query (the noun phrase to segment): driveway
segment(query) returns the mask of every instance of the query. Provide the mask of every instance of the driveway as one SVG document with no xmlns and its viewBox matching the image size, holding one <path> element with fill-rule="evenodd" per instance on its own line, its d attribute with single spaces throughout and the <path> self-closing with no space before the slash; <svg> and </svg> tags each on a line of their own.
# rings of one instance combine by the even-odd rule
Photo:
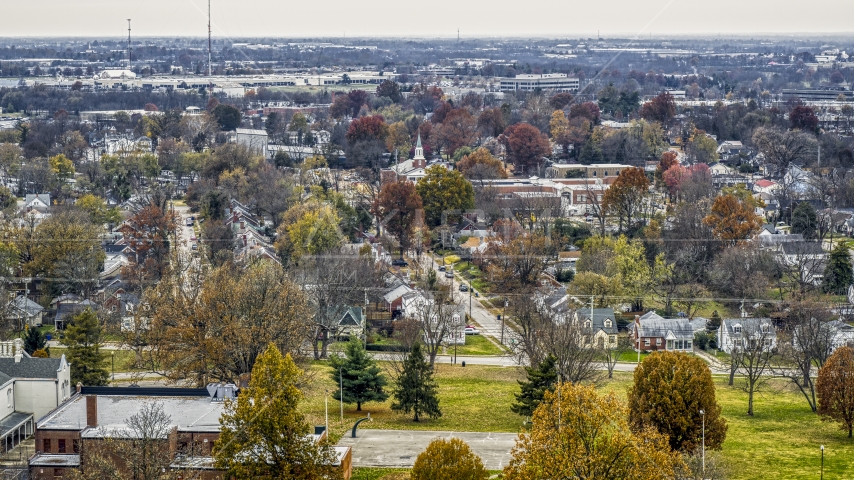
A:
<svg viewBox="0 0 854 480">
<path fill-rule="evenodd" d="M 416 458 L 434 438 L 459 438 L 465 441 L 477 455 L 481 457 L 485 467 L 490 470 L 499 470 L 504 468 L 510 460 L 510 454 L 518 435 L 511 433 L 429 431 L 358 429 L 356 439 L 350 437 L 350 430 L 337 444 L 341 446 L 350 446 L 353 451 L 353 465 L 357 467 L 395 467 L 408 468 L 413 466 Z"/>
</svg>

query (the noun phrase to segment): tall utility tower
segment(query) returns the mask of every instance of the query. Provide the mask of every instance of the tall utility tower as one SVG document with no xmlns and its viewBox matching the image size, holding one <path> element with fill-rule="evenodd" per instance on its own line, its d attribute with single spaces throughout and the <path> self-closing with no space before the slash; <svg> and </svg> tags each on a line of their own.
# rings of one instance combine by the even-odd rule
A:
<svg viewBox="0 0 854 480">
<path fill-rule="evenodd" d="M 210 0 L 208 0 L 208 75 L 210 78 L 212 74 L 211 53 L 212 48 L 211 37 L 211 15 Z"/>
<path fill-rule="evenodd" d="M 131 19 L 127 19 L 128 23 L 128 39 L 127 48 L 128 66 L 128 70 L 132 72 L 131 47 Z"/>
</svg>

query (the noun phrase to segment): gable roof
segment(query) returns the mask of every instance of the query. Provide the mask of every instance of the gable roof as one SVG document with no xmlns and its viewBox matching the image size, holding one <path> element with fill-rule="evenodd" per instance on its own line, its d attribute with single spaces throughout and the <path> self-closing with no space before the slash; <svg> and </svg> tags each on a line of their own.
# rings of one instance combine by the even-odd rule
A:
<svg viewBox="0 0 854 480">
<path fill-rule="evenodd" d="M 662 318 L 656 314 L 655 318 L 651 317 L 646 320 L 641 320 L 635 324 L 638 329 L 638 333 L 639 337 L 658 337 L 670 339 L 688 338 L 693 340 L 694 334 L 693 328 L 687 318 L 667 319 Z"/>
<path fill-rule="evenodd" d="M 37 303 L 24 296 L 20 295 L 10 302 L 13 306 L 19 310 L 25 312 L 26 314 L 31 316 L 36 315 L 44 311 L 43 307 Z"/>
<path fill-rule="evenodd" d="M 590 308 L 582 308 L 577 310 L 577 314 L 579 321 L 584 322 L 591 319 L 591 328 L 595 331 L 602 330 L 610 334 L 617 334 L 617 324 L 615 315 L 613 309 L 609 308 L 594 308 L 593 310 L 592 319 L 590 313 Z M 605 327 L 605 321 L 610 319 L 610 327 Z"/>
<path fill-rule="evenodd" d="M 12 378 L 34 378 L 53 379 L 57 378 L 57 373 L 65 359 L 64 355 L 60 358 L 31 358 L 24 356 L 16 363 L 15 358 L 0 358 L 0 372 Z"/>
<path fill-rule="evenodd" d="M 362 322 L 362 309 L 359 307 L 349 307 L 344 312 L 339 322 L 339 326 L 361 326 Z"/>
<path fill-rule="evenodd" d="M 751 317 L 745 318 L 726 318 L 722 320 L 722 328 L 731 336 L 735 334 L 733 330 L 733 325 L 741 325 L 743 332 L 748 334 L 759 331 L 761 325 L 769 325 L 772 334 L 776 333 L 772 320 L 766 317 L 759 318 Z"/>
<path fill-rule="evenodd" d="M 786 255 L 824 255 L 825 253 L 820 242 L 806 241 L 802 241 L 800 242 L 788 242 L 781 244 L 782 252 Z"/>
</svg>

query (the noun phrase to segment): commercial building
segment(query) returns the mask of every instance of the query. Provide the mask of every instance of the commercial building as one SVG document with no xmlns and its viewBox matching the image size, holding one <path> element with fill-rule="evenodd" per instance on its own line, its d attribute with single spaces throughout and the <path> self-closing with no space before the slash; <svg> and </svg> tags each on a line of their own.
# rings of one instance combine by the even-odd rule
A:
<svg viewBox="0 0 854 480">
<path fill-rule="evenodd" d="M 230 385 L 212 385 L 207 388 L 78 387 L 77 393 L 49 414 L 37 421 L 35 434 L 36 454 L 29 461 L 29 479 L 40 480 L 61 477 L 86 466 L 91 452 L 104 452 L 101 448 L 107 439 L 125 441 L 143 437 L 127 425 L 128 419 L 137 414 L 146 406 L 156 402 L 168 419 L 168 431 L 160 448 L 168 454 L 169 469 L 179 478 L 196 478 L 204 480 L 225 479 L 224 473 L 214 467 L 212 448 L 220 434 L 220 419 L 225 408 L 224 398 L 234 398 L 238 387 Z M 345 480 L 350 479 L 351 465 L 351 447 L 334 447 L 336 455 L 335 465 L 340 466 Z M 312 438 L 316 441 L 326 440 L 325 427 L 317 427 Z"/>
<path fill-rule="evenodd" d="M 537 89 L 561 92 L 569 92 L 574 93 L 579 90 L 579 79 L 570 77 L 565 74 L 521 74 L 514 77 L 506 77 L 500 79 L 500 91 L 533 91 Z"/>
</svg>

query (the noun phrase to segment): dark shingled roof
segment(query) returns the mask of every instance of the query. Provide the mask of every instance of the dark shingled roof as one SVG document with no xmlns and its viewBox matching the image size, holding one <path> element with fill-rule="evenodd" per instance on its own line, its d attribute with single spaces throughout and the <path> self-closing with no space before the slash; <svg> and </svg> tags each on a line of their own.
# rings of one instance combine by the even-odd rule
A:
<svg viewBox="0 0 854 480">
<path fill-rule="evenodd" d="M 0 358 L 0 373 L 15 378 L 36 378 L 55 379 L 60 365 L 61 359 L 51 358 L 32 358 L 22 357 L 19 363 L 16 363 L 14 358 Z"/>
</svg>

